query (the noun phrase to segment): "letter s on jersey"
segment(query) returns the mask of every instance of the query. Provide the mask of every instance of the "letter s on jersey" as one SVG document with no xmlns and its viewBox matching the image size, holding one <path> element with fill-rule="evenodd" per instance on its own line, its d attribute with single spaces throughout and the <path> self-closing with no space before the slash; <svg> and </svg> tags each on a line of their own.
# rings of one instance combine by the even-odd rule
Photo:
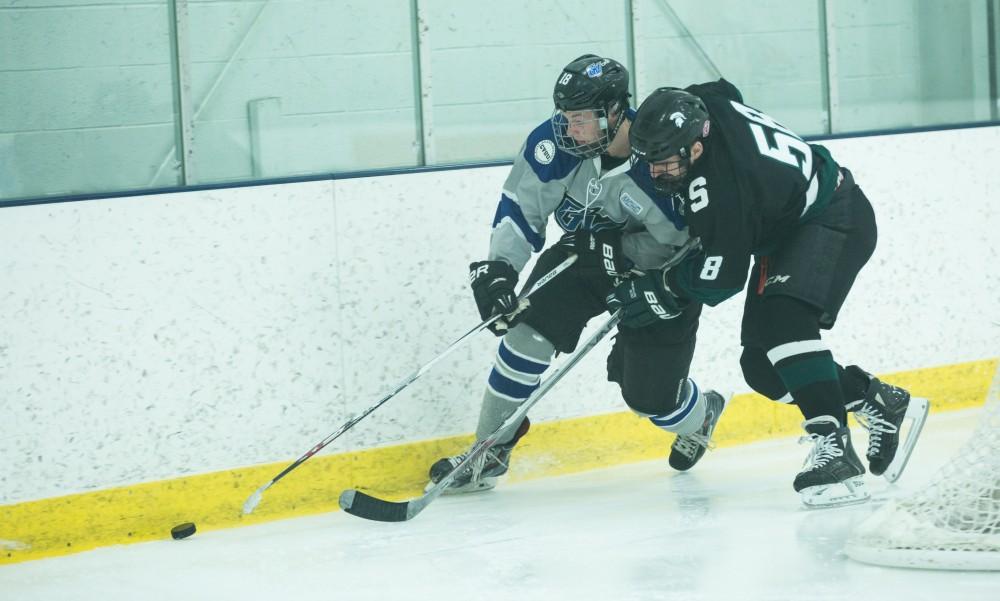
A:
<svg viewBox="0 0 1000 601">
<path fill-rule="evenodd" d="M 707 181 L 704 176 L 699 176 L 693 180 L 689 186 L 688 194 L 691 201 L 690 206 L 692 213 L 697 212 L 707 206 L 709 202 L 708 192 L 706 187 Z"/>
</svg>

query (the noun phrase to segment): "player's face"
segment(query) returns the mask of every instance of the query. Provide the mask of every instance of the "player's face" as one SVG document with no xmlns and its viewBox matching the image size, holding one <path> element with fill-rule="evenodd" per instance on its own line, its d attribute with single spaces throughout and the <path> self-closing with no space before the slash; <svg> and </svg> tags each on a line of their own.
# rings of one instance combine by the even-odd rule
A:
<svg viewBox="0 0 1000 601">
<path fill-rule="evenodd" d="M 690 149 L 691 156 L 690 160 L 685 160 L 679 155 L 674 155 L 661 161 L 649 163 L 649 169 L 651 177 L 655 180 L 662 177 L 662 181 L 680 181 L 686 176 L 691 164 L 698 160 L 704 151 L 704 147 L 701 141 L 695 141 L 692 145 Z"/>
<path fill-rule="evenodd" d="M 678 179 L 684 176 L 687 170 L 687 165 L 678 154 L 661 161 L 650 163 L 649 168 L 650 174 L 653 179 L 666 175 L 668 179 Z"/>
<path fill-rule="evenodd" d="M 567 133 L 573 140 L 579 144 L 590 144 L 599 140 L 602 134 L 602 130 L 599 119 L 594 110 L 582 110 L 580 111 L 564 111 L 563 114 L 567 121 Z"/>
</svg>

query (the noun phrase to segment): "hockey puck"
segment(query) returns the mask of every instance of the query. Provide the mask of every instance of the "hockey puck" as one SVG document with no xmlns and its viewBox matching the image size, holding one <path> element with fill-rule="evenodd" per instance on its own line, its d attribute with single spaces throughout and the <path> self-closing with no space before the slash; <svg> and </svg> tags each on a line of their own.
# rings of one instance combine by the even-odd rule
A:
<svg viewBox="0 0 1000 601">
<path fill-rule="evenodd" d="M 179 540 L 192 536 L 196 531 L 196 527 L 194 523 L 183 523 L 175 526 L 171 529 L 171 535 L 173 539 Z"/>
</svg>

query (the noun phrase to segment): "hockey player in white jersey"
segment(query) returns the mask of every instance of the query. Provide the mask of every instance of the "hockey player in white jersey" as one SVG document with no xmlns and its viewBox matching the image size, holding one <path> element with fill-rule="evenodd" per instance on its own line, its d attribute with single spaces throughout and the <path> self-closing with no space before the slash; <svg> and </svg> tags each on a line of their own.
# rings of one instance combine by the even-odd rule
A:
<svg viewBox="0 0 1000 601">
<path fill-rule="evenodd" d="M 683 219 L 669 206 L 656 207 L 649 174 L 641 170 L 630 171 L 628 132 L 634 112 L 629 106 L 628 71 L 617 61 L 588 54 L 577 58 L 564 68 L 554 85 L 554 114 L 529 134 L 505 182 L 494 220 L 488 259 L 470 264 L 470 283 L 482 318 L 504 314 L 490 329 L 502 337 L 485 391 L 476 435 L 479 441 L 494 432 L 537 387 L 555 352 L 572 353 L 588 320 L 608 310 L 608 295 L 631 270 L 655 271 L 689 239 Z M 621 325 L 608 361 L 608 379 L 620 385 L 625 404 L 660 428 L 677 434 L 668 462 L 677 470 L 688 470 L 703 456 L 726 402 L 714 391 L 703 391 L 688 377 L 701 305 L 694 302 L 682 311 L 639 324 Z M 447 493 L 489 490 L 507 470 L 512 450 L 531 425 L 526 417 L 511 439 L 492 448 L 471 468 L 456 477 Z M 573 253 L 579 257 L 571 267 L 533 294 L 527 306 L 518 304 L 515 288 L 521 271 L 533 253 L 544 250 L 546 225 L 551 216 L 566 234 L 541 254 L 525 285 L 526 289 Z M 438 482 L 463 460 L 464 455 L 439 459 L 429 470 L 432 483 Z"/>
</svg>

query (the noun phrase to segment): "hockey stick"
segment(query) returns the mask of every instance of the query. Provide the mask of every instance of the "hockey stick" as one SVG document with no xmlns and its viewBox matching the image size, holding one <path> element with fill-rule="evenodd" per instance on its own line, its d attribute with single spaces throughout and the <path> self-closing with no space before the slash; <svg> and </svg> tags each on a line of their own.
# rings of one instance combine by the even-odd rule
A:
<svg viewBox="0 0 1000 601">
<path fill-rule="evenodd" d="M 355 489 L 347 489 L 340 495 L 339 504 L 345 512 L 366 519 L 387 522 L 397 522 L 408 521 L 420 513 L 446 489 L 454 479 L 512 430 L 518 427 L 530 408 L 548 392 L 553 386 L 609 332 L 620 322 L 620 311 L 616 311 L 569 359 L 552 373 L 527 400 L 490 435 L 476 443 L 462 462 L 421 496 L 404 502 L 393 502 L 377 498 Z"/>
<path fill-rule="evenodd" d="M 391 391 L 362 413 L 350 419 L 336 431 L 325 438 L 288 466 L 268 482 L 254 492 L 245 502 L 242 509 L 243 515 L 251 514 L 262 499 L 263 493 L 285 476 L 336 439 L 411 384 L 474 335 L 483 330 L 503 316 L 497 313 L 464 334 L 438 355 L 420 367 L 404 379 Z M 519 297 L 519 301 L 525 300 L 573 264 L 578 256 L 572 253 L 569 257 L 536 281 L 530 289 Z"/>
<path fill-rule="evenodd" d="M 446 489 L 454 479 L 498 442 L 502 436 L 509 436 L 509 431 L 518 427 L 530 408 L 543 396 L 610 331 L 617 325 L 621 318 L 621 310 L 614 313 L 565 363 L 552 373 L 529 398 L 490 435 L 476 443 L 465 458 L 448 474 L 420 496 L 403 502 L 394 502 L 374 497 L 356 489 L 345 490 L 339 497 L 339 504 L 344 511 L 361 518 L 377 521 L 390 522 L 408 521 L 420 513 Z M 693 249 L 698 248 L 699 240 L 695 238 L 689 240 L 659 268 L 664 270 L 676 265 Z"/>
</svg>

